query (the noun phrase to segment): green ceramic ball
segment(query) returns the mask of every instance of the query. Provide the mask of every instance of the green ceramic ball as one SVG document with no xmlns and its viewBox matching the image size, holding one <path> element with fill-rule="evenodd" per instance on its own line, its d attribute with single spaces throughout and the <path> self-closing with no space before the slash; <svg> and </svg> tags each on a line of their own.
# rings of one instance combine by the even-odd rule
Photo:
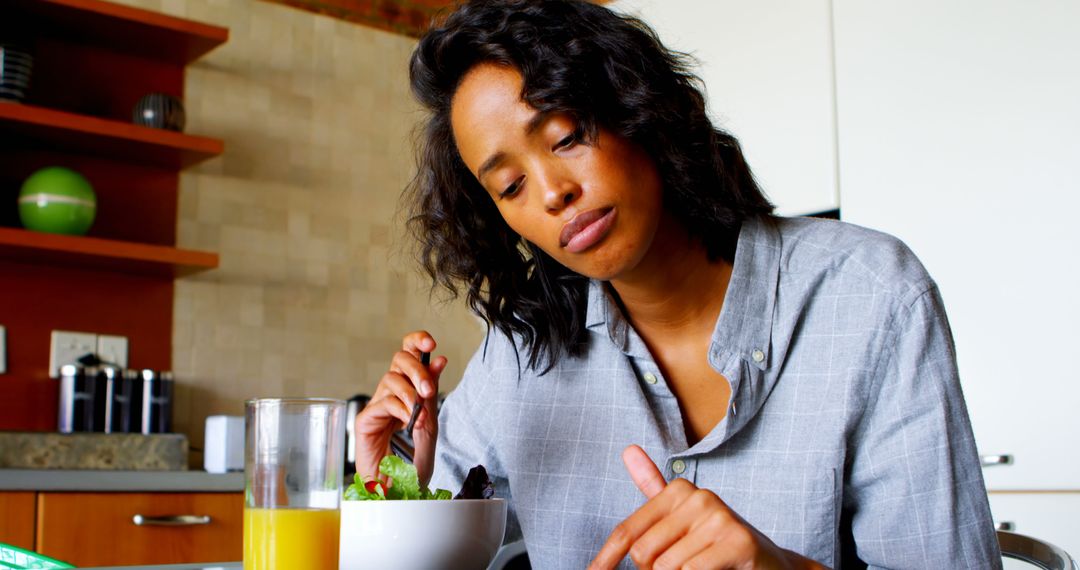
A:
<svg viewBox="0 0 1080 570">
<path fill-rule="evenodd" d="M 83 235 L 88 231 L 94 220 L 96 212 L 96 198 L 92 186 L 80 173 L 67 168 L 54 166 L 40 169 L 28 177 L 22 185 L 18 200 L 21 223 L 28 229 L 42 232 L 75 235 Z"/>
</svg>

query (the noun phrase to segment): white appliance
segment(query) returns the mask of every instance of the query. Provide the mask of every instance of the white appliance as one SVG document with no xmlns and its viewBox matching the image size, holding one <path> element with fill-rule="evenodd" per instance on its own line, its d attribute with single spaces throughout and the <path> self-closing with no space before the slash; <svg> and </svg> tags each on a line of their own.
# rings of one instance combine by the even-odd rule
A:
<svg viewBox="0 0 1080 570">
<path fill-rule="evenodd" d="M 210 473 L 225 473 L 231 471 L 243 471 L 244 465 L 245 419 L 241 416 L 233 416 L 218 415 L 207 417 L 205 426 L 204 445 L 204 469 Z"/>
</svg>

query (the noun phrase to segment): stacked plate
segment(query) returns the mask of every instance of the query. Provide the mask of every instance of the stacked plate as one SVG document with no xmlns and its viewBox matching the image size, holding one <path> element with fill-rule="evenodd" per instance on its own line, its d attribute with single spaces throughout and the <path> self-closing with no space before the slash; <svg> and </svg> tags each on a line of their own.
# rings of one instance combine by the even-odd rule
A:
<svg viewBox="0 0 1080 570">
<path fill-rule="evenodd" d="M 19 102 L 24 100 L 29 87 L 33 62 L 33 58 L 27 50 L 19 46 L 6 43 L 0 43 L 0 100 L 14 101 Z"/>
</svg>

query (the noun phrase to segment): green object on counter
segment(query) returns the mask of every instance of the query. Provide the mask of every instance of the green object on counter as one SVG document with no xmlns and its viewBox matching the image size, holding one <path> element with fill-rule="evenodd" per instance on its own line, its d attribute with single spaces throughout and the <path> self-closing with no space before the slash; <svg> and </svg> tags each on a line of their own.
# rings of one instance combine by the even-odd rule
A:
<svg viewBox="0 0 1080 570">
<path fill-rule="evenodd" d="M 39 170 L 30 175 L 22 185 L 18 200 L 20 220 L 27 229 L 43 232 L 73 235 L 83 235 L 90 229 L 96 214 L 96 197 L 90 182 L 76 171 L 64 167 L 50 166 Z"/>
<path fill-rule="evenodd" d="M 15 570 L 36 569 L 60 569 L 75 568 L 75 566 L 50 558 L 10 545 L 0 543 L 0 569 L 11 569 Z"/>
</svg>

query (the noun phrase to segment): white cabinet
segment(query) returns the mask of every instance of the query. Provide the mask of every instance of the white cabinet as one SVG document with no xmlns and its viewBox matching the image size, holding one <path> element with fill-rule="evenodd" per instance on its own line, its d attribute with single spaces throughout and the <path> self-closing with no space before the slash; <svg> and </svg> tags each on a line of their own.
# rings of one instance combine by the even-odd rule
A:
<svg viewBox="0 0 1080 570">
<path fill-rule="evenodd" d="M 1080 370 L 1075 361 L 1080 345 L 1080 189 L 1080 2 L 1061 0 L 890 0 L 886 1 L 836 0 L 834 5 L 840 180 L 843 219 L 897 235 L 911 246 L 939 284 L 951 320 L 965 394 L 981 454 L 1013 454 L 1016 464 L 985 469 L 988 489 L 1080 490 L 1080 412 Z M 1070 501 L 1067 522 L 1080 517 L 1080 503 Z"/>
<path fill-rule="evenodd" d="M 995 523 L 1012 523 L 1014 532 L 1034 537 L 1064 549 L 1075 559 L 1080 552 L 1080 535 L 1077 531 L 1077 513 L 1080 513 L 1080 493 L 990 493 L 991 509 Z M 1025 569 L 1031 566 L 1017 566 Z"/>
<path fill-rule="evenodd" d="M 781 214 L 798 215 L 838 209 L 830 0 L 619 0 L 608 4 L 613 9 L 638 16 L 655 28 L 662 41 L 669 47 L 692 54 L 700 63 L 697 73 L 705 82 L 710 113 L 716 123 L 736 135 L 758 180 Z"/>
</svg>

